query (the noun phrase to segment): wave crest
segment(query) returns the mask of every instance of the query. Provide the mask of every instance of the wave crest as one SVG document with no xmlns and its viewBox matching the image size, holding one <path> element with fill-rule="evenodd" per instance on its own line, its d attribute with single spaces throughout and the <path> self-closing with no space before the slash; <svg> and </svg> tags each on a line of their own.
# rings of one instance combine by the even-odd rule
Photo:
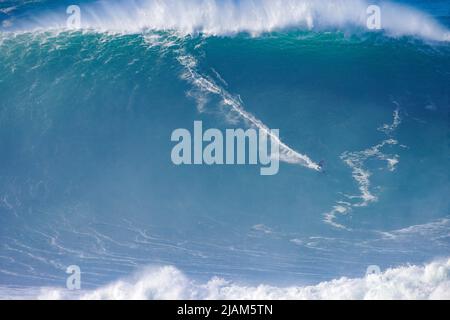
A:
<svg viewBox="0 0 450 320">
<path fill-rule="evenodd" d="M 276 31 L 288 28 L 327 30 L 334 29 L 342 30 L 348 28 L 366 29 L 368 17 L 367 8 L 373 4 L 366 0 L 337 0 L 333 1 L 315 0 L 189 0 L 182 1 L 172 0 L 147 0 L 125 1 L 101 1 L 81 7 L 83 28 L 107 31 L 130 32 L 140 32 L 144 30 L 176 30 L 182 33 L 200 33 L 210 35 L 228 35 L 244 32 L 256 35 L 266 32 Z M 420 11 L 401 5 L 388 2 L 380 2 L 382 29 L 391 36 L 417 36 L 425 39 L 437 41 L 450 41 L 450 35 L 448 30 L 430 17 Z M 65 28 L 66 12 L 62 10 L 60 14 L 53 12 L 34 19 L 34 27 L 49 28 Z"/>
</svg>

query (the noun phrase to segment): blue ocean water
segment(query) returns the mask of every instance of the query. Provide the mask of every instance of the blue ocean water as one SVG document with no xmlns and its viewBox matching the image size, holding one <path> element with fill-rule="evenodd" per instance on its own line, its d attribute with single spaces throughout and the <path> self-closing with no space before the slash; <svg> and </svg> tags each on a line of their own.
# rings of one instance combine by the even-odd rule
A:
<svg viewBox="0 0 450 320">
<path fill-rule="evenodd" d="M 363 1 L 339 1 L 338 19 L 330 13 L 329 1 L 291 1 L 279 6 L 260 1 L 208 1 L 167 2 L 167 9 L 154 12 L 155 1 L 80 3 L 81 12 L 86 11 L 86 28 L 71 31 L 64 28 L 67 1 L 5 1 L 0 3 L 0 272 L 0 286 L 8 289 L 21 288 L 65 287 L 68 265 L 81 266 L 83 289 L 96 289 L 148 266 L 174 266 L 196 282 L 218 277 L 243 284 L 269 284 L 274 286 L 309 285 L 342 277 L 363 278 L 369 265 L 378 265 L 383 270 L 408 264 L 419 265 L 450 256 L 449 148 L 450 72 L 450 1 L 404 1 L 386 4 L 386 29 L 370 32 L 361 27 L 358 8 L 368 4 Z M 294 163 L 282 162 L 278 175 L 263 177 L 255 166 L 175 166 L 171 161 L 171 132 L 178 128 L 192 129 L 194 121 L 201 120 L 206 127 L 222 129 L 252 127 L 237 110 L 252 116 L 270 128 L 279 128 L 282 142 L 316 162 L 325 161 L 323 173 Z M 304 8 L 294 14 L 292 8 Z"/>
</svg>

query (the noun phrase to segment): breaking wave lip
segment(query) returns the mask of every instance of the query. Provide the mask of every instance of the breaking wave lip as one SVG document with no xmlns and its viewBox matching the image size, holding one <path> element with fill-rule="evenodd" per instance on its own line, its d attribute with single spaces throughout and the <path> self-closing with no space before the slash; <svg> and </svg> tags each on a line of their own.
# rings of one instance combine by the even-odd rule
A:
<svg viewBox="0 0 450 320">
<path fill-rule="evenodd" d="M 340 300 L 344 299 L 359 300 L 393 299 L 398 300 L 405 299 L 450 299 L 450 257 L 421 265 L 407 265 L 388 269 L 379 274 L 372 274 L 359 278 L 348 278 L 344 277 L 308 286 L 300 286 L 280 287 L 262 284 L 255 286 L 238 284 L 216 277 L 202 283 L 191 279 L 178 269 L 172 266 L 152 267 L 147 268 L 127 278 L 120 279 L 97 289 L 75 292 L 59 288 L 37 288 L 33 290 L 28 289 L 0 288 L 0 297 L 7 299 L 43 299 L 50 300 L 57 299 L 124 300 L 128 299 L 139 300 L 217 300 L 268 300 L 303 299 L 314 300 L 331 299 Z"/>
<path fill-rule="evenodd" d="M 311 30 L 337 30 L 353 28 L 367 30 L 368 7 L 374 4 L 366 0 L 338 0 L 334 1 L 318 0 L 213 0 L 187 0 L 183 1 L 171 0 L 144 0 L 126 1 L 120 0 L 115 2 L 107 1 L 99 1 L 82 6 L 81 28 L 103 31 L 130 32 L 140 32 L 144 30 L 174 30 L 190 34 L 199 33 L 207 35 L 230 35 L 244 32 L 254 35 L 291 28 Z M 382 30 L 389 36 L 413 36 L 434 41 L 450 41 L 450 32 L 428 15 L 418 10 L 402 5 L 385 1 L 378 3 L 381 11 Z M 34 29 L 65 28 L 67 16 L 65 10 L 49 12 L 32 16 L 28 22 L 22 23 L 21 28 Z"/>
</svg>

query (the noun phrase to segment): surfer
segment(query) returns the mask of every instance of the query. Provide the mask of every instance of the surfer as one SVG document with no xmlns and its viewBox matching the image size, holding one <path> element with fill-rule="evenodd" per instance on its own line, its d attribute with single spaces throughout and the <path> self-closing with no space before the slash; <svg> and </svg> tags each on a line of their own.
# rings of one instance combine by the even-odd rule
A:
<svg viewBox="0 0 450 320">
<path fill-rule="evenodd" d="M 325 162 L 326 161 L 322 160 L 318 163 L 319 169 L 320 172 L 324 172 L 324 168 Z"/>
</svg>

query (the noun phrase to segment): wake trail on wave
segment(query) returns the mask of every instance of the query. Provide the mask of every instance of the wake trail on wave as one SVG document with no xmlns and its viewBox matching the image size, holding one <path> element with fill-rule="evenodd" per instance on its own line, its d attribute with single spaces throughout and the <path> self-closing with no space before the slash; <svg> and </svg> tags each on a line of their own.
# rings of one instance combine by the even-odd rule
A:
<svg viewBox="0 0 450 320">
<path fill-rule="evenodd" d="M 183 72 L 181 78 L 191 84 L 198 93 L 191 92 L 190 95 L 195 98 L 199 112 L 203 111 L 208 95 L 214 95 L 220 98 L 220 103 L 224 106 L 241 120 L 242 120 L 248 125 L 256 128 L 262 131 L 276 143 L 279 145 L 279 160 L 288 163 L 302 166 L 317 171 L 321 171 L 321 166 L 312 160 L 308 155 L 300 153 L 289 146 L 270 130 L 269 127 L 251 113 L 246 111 L 240 98 L 235 97 L 210 77 L 206 75 L 201 74 L 198 69 L 198 61 L 193 55 L 188 53 L 182 43 L 177 45 L 177 42 L 169 38 L 161 41 L 160 37 L 147 37 L 147 42 L 152 46 L 156 45 L 164 48 L 175 47 L 174 51 L 177 53 L 177 60 L 183 68 Z M 220 76 L 221 81 L 225 81 Z M 221 76 L 216 72 L 217 75 Z"/>
<path fill-rule="evenodd" d="M 220 96 L 223 105 L 227 106 L 249 125 L 253 126 L 262 131 L 272 139 L 279 145 L 279 153 L 280 160 L 288 163 L 301 165 L 313 170 L 320 171 L 320 166 L 309 158 L 307 155 L 299 153 L 290 147 L 277 136 L 260 120 L 250 113 L 245 110 L 239 100 L 234 97 L 228 92 L 212 80 L 205 77 L 199 73 L 196 69 L 197 62 L 193 56 L 189 55 L 181 55 L 178 59 L 181 64 L 187 69 L 182 78 L 187 80 L 199 90 L 207 94 L 212 94 Z"/>
</svg>

